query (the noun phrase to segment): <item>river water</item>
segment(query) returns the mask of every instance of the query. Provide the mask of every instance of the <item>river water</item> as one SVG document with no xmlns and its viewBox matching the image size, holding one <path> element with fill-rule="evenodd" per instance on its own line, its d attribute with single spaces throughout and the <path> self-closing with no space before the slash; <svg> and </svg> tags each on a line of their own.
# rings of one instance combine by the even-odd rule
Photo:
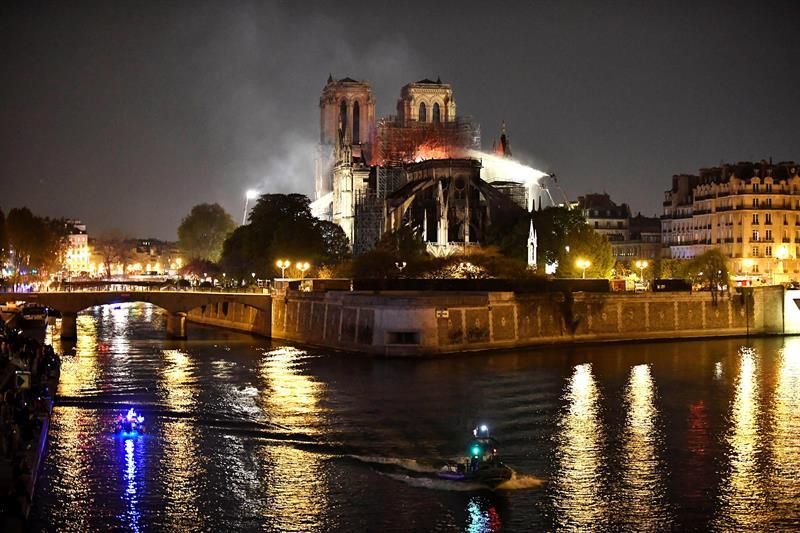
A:
<svg viewBox="0 0 800 533">
<path fill-rule="evenodd" d="M 66 351 L 45 464 L 34 496 L 33 530 L 314 531 L 754 530 L 800 529 L 800 338 L 677 342 L 547 349 L 418 360 L 387 360 L 304 349 L 190 324 L 190 341 L 164 341 L 165 316 L 159 309 L 142 303 L 94 308 L 80 315 L 78 343 L 55 346 Z M 431 477 L 437 461 L 464 454 L 473 426 L 487 422 L 501 443 L 500 453 L 516 474 L 495 492 Z M 110 432 L 114 416 L 129 406 L 140 407 L 148 420 L 148 434 L 125 439 Z"/>
</svg>

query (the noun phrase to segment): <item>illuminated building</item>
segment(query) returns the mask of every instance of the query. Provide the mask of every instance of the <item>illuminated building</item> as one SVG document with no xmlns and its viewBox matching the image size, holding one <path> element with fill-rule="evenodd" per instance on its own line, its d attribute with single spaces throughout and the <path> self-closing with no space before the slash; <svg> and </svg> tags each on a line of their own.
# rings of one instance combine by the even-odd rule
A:
<svg viewBox="0 0 800 533">
<path fill-rule="evenodd" d="M 665 192 L 664 211 L 662 219 L 662 239 L 665 256 L 680 259 L 692 258 L 712 248 L 718 248 L 729 259 L 732 273 L 741 280 L 767 278 L 774 283 L 798 278 L 800 266 L 800 176 L 795 162 L 762 162 L 743 162 L 701 169 L 698 175 L 677 175 L 672 177 L 672 188 Z"/>
<path fill-rule="evenodd" d="M 63 269 L 68 276 L 77 276 L 83 273 L 89 274 L 92 269 L 92 253 L 89 243 L 86 225 L 79 220 L 66 220 L 67 240 L 67 248 L 65 254 Z"/>
<path fill-rule="evenodd" d="M 486 224 L 500 216 L 521 216 L 543 202 L 538 180 L 547 175 L 511 160 L 510 146 L 504 124 L 497 156 L 480 152 L 480 128 L 471 118 L 458 116 L 452 86 L 439 80 L 425 79 L 403 86 L 396 108 L 398 114 L 375 120 L 375 100 L 369 83 L 348 78 L 336 80 L 330 75 L 320 98 L 320 142 L 316 164 L 314 215 L 340 224 L 356 254 L 372 248 L 384 233 L 409 225 L 419 232 L 436 254 L 481 242 Z M 493 187 L 492 182 L 502 182 L 500 188 Z"/>
</svg>

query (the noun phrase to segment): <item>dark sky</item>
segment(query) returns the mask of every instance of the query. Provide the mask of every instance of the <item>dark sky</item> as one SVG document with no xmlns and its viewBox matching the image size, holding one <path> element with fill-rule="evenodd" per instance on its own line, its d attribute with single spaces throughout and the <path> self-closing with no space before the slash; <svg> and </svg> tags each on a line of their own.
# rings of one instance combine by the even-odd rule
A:
<svg viewBox="0 0 800 533">
<path fill-rule="evenodd" d="M 222 2 L 102 2 L 95 4 L 22 2 L 0 7 L 0 208 L 26 205 L 39 214 L 81 218 L 95 235 L 116 228 L 132 236 L 174 239 L 179 220 L 197 203 L 218 202 L 240 220 L 245 190 L 312 193 L 314 145 L 319 127 L 318 97 L 329 73 L 371 81 L 381 115 L 392 112 L 402 84 L 428 77 L 452 83 L 459 114 L 471 115 L 481 123 L 484 147 L 488 147 L 505 118 L 515 155 L 543 170 L 556 172 L 568 196 L 604 191 L 649 215 L 658 212 L 671 176 L 728 161 L 800 158 L 798 120 L 800 113 L 800 2 L 483 2 L 429 2 Z"/>
</svg>

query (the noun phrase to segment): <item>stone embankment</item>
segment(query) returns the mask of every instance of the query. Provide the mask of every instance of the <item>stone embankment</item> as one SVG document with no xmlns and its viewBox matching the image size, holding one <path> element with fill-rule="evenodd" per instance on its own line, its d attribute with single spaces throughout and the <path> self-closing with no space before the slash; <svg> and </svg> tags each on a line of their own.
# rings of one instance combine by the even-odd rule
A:
<svg viewBox="0 0 800 533">
<path fill-rule="evenodd" d="M 800 315 L 794 301 L 800 295 L 776 285 L 715 296 L 707 292 L 645 293 L 641 294 L 576 292 L 558 292 L 529 294 L 509 292 L 404 291 L 339 291 L 313 292 L 287 291 L 273 295 L 271 317 L 246 306 L 218 304 L 190 313 L 189 320 L 327 348 L 384 355 L 415 356 L 560 344 L 753 335 L 778 335 L 800 331 Z"/>
<path fill-rule="evenodd" d="M 36 340 L 22 336 L 0 324 L 0 488 L 3 500 L 0 504 L 0 523 L 3 532 L 23 531 L 30 510 L 33 494 L 45 451 L 54 395 L 58 380 L 60 361 L 50 346 L 46 346 Z"/>
</svg>

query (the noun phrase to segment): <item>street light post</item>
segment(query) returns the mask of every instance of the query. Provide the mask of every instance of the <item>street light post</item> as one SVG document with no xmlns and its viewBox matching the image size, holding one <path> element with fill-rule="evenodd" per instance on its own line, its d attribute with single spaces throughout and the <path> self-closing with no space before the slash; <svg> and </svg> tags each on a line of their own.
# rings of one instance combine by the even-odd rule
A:
<svg viewBox="0 0 800 533">
<path fill-rule="evenodd" d="M 578 258 L 575 263 L 577 267 L 582 269 L 582 278 L 585 279 L 586 268 L 587 269 L 591 266 L 591 262 L 588 259 Z"/>
<path fill-rule="evenodd" d="M 248 210 L 248 206 L 249 200 L 255 199 L 258 195 L 257 191 L 251 189 L 247 191 L 245 196 L 246 200 L 245 201 L 243 214 L 242 221 L 242 225 L 246 225 L 246 219 Z"/>
<path fill-rule="evenodd" d="M 635 260 L 635 265 L 640 271 L 640 282 L 644 282 L 643 274 L 643 270 L 649 266 L 649 264 L 647 260 L 637 260 L 636 262 Z"/>
<path fill-rule="evenodd" d="M 280 260 L 280 259 L 276 262 L 276 266 L 280 269 L 281 269 L 281 278 L 285 278 L 285 270 L 291 266 L 291 262 L 288 260 Z"/>
<path fill-rule="evenodd" d="M 301 273 L 301 279 L 304 279 L 304 275 L 306 271 L 310 269 L 310 264 L 307 262 L 298 262 L 295 266 Z"/>
</svg>

